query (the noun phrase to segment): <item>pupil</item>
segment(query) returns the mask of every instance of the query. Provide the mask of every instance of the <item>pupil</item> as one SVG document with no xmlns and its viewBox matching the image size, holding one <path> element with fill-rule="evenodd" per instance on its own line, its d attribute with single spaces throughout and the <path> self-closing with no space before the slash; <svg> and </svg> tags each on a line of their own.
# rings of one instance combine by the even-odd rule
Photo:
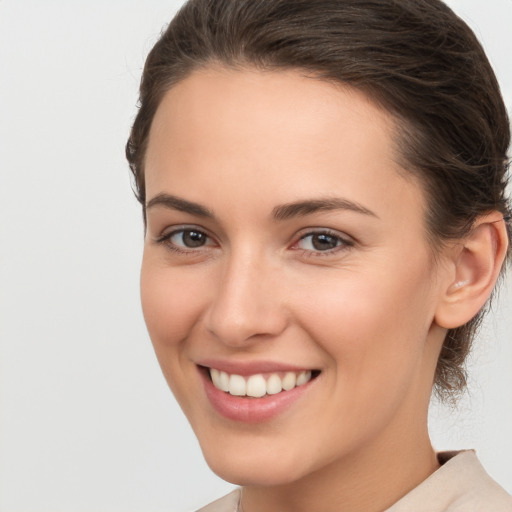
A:
<svg viewBox="0 0 512 512">
<path fill-rule="evenodd" d="M 188 247 L 199 247 L 205 244 L 205 236 L 203 233 L 192 231 L 185 231 L 183 234 L 183 243 Z"/>
<path fill-rule="evenodd" d="M 315 249 L 320 250 L 328 250 L 337 247 L 337 239 L 332 236 L 324 234 L 313 235 L 312 244 Z"/>
</svg>

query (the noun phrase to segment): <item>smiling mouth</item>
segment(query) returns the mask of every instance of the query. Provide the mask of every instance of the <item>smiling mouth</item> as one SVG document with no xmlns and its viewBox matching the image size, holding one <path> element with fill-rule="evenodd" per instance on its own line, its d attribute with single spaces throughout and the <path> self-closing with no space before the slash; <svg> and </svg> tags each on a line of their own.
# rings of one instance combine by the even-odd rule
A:
<svg viewBox="0 0 512 512">
<path fill-rule="evenodd" d="M 279 372 L 243 376 L 235 374 L 231 374 L 214 368 L 205 368 L 215 388 L 234 396 L 243 397 L 261 398 L 270 395 L 275 395 L 305 385 L 320 374 L 320 370 L 311 370 Z"/>
</svg>

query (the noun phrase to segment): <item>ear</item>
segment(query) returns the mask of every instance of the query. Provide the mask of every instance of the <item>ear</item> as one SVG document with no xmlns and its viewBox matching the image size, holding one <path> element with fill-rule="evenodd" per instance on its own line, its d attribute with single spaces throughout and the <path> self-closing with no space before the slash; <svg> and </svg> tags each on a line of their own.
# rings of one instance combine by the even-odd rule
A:
<svg viewBox="0 0 512 512">
<path fill-rule="evenodd" d="M 442 284 L 441 294 L 434 320 L 439 326 L 449 329 L 458 327 L 468 322 L 483 308 L 495 285 L 507 253 L 508 243 L 507 229 L 502 214 L 496 211 L 478 218 L 468 236 L 451 249 L 449 258 L 450 262 L 446 278 Z"/>
</svg>

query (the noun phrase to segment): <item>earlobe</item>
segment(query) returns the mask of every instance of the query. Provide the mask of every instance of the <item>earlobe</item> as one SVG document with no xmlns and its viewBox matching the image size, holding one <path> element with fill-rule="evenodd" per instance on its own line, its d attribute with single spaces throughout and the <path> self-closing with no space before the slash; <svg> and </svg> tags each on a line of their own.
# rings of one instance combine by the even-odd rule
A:
<svg viewBox="0 0 512 512">
<path fill-rule="evenodd" d="M 505 223 L 502 214 L 498 212 L 493 212 L 477 219 L 471 231 L 452 252 L 452 265 L 441 290 L 441 295 L 435 317 L 435 322 L 442 327 L 449 329 L 456 328 L 470 321 L 484 306 L 491 294 L 497 280 L 507 253 L 508 243 L 508 237 Z"/>
</svg>

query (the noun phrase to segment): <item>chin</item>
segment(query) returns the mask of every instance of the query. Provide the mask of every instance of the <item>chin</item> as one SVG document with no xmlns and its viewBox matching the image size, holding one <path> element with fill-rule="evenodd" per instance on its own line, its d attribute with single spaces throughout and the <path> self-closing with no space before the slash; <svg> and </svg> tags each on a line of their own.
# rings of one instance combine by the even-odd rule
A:
<svg viewBox="0 0 512 512">
<path fill-rule="evenodd" d="M 224 480 L 236 485 L 272 486 L 285 485 L 298 480 L 308 473 L 308 468 L 298 464 L 297 456 L 293 457 L 291 453 L 285 453 L 281 450 L 270 453 L 263 450 L 253 450 L 243 451 L 231 449 L 224 450 L 219 446 L 219 450 L 203 449 L 203 454 L 208 465 L 215 474 Z"/>
<path fill-rule="evenodd" d="M 211 463 L 207 460 L 208 465 L 213 472 L 222 479 L 230 483 L 241 486 L 277 486 L 289 484 L 300 479 L 302 475 L 295 474 L 291 468 L 287 467 L 278 468 L 269 466 L 269 464 L 261 465 L 252 464 L 238 465 L 226 461 Z"/>
</svg>

